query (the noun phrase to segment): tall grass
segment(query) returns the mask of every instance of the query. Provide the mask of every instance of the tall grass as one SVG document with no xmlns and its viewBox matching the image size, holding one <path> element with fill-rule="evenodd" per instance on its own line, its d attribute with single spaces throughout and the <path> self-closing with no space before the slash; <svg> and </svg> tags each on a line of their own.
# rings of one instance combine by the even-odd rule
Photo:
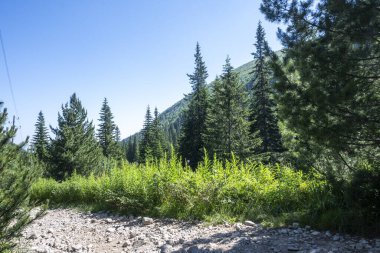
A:
<svg viewBox="0 0 380 253">
<path fill-rule="evenodd" d="M 60 204 L 75 204 L 96 206 L 100 208 L 125 213 L 203 220 L 234 220 L 246 218 L 255 220 L 274 221 L 279 217 L 296 214 L 310 214 L 310 210 L 319 210 L 331 201 L 331 195 L 330 190 L 326 182 L 315 174 L 306 174 L 285 166 L 266 166 L 258 163 L 250 162 L 243 163 L 235 159 L 223 163 L 215 159 L 211 161 L 206 159 L 194 172 L 188 167 L 183 167 L 180 161 L 174 157 L 170 160 L 164 159 L 144 165 L 140 165 L 125 163 L 99 176 L 90 175 L 89 177 L 74 175 L 66 181 L 59 183 L 51 179 L 41 179 L 32 186 L 32 198 L 39 200 L 49 200 L 53 203 Z"/>
</svg>

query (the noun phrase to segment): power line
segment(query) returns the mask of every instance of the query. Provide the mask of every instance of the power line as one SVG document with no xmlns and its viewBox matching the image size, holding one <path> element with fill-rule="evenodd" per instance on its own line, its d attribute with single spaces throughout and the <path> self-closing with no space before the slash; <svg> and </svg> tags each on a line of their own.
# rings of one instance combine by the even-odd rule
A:
<svg viewBox="0 0 380 253">
<path fill-rule="evenodd" d="M 10 73 L 7 60 L 5 48 L 2 36 L 1 29 L 0 32 L 0 41 L 2 49 L 2 53 L 3 53 L 5 67 L 7 75 L 9 86 L 11 93 L 12 100 L 15 111 L 16 117 L 19 124 L 20 125 L 21 125 L 19 120 L 18 111 L 14 94 L 12 81 L 10 75 Z M 21 139 L 22 138 L 22 134 L 20 130 Z M 20 126 L 19 128 L 21 128 Z"/>
</svg>

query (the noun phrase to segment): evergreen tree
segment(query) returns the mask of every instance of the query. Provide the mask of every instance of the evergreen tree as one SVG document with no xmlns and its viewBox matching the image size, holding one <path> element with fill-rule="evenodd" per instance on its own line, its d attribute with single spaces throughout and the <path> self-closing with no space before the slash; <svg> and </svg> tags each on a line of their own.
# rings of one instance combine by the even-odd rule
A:
<svg viewBox="0 0 380 253">
<path fill-rule="evenodd" d="M 19 235 L 21 231 L 27 223 L 29 218 L 29 209 L 27 203 L 29 195 L 29 190 L 37 177 L 37 171 L 25 156 L 22 149 L 27 141 L 24 142 L 18 145 L 13 144 L 12 141 L 16 134 L 17 130 L 15 126 L 7 127 L 4 126 L 7 119 L 7 110 L 3 109 L 0 113 L 0 252 L 6 252 L 15 246 L 13 238 Z M 2 107 L 2 103 L 0 101 L 0 108 Z"/>
<path fill-rule="evenodd" d="M 115 124 L 113 120 L 113 115 L 109 106 L 106 98 L 105 97 L 101 108 L 99 122 L 100 120 L 99 128 L 97 134 L 99 141 L 100 145 L 102 148 L 103 154 L 105 157 L 109 157 L 120 158 L 122 155 L 121 148 L 117 142 L 117 138 L 121 139 L 120 138 L 120 134 L 119 130 Z"/>
<path fill-rule="evenodd" d="M 249 131 L 249 123 L 248 118 L 249 114 L 248 105 L 248 95 L 243 85 L 240 81 L 236 73 L 233 72 L 233 68 L 230 63 L 230 58 L 227 57 L 221 78 L 217 78 L 214 83 L 210 106 L 210 111 L 207 118 L 207 131 L 206 136 L 208 149 L 222 159 L 230 159 L 232 152 L 240 158 L 247 158 L 251 153 L 250 149 L 255 145 L 257 145 L 257 139 L 250 136 Z"/>
<path fill-rule="evenodd" d="M 128 138 L 127 145 L 126 157 L 129 162 L 132 163 L 136 161 L 135 159 L 134 146 L 133 148 L 134 143 L 133 142 L 134 140 L 131 136 Z"/>
<path fill-rule="evenodd" d="M 114 134 L 115 136 L 115 140 L 117 143 L 121 142 L 121 135 L 119 127 L 116 125 L 115 126 L 115 130 Z"/>
<path fill-rule="evenodd" d="M 192 88 L 192 93 L 188 96 L 189 102 L 188 108 L 184 113 L 184 117 L 181 131 L 182 133 L 179 142 L 179 152 L 183 158 L 189 161 L 189 165 L 193 168 L 195 168 L 199 162 L 203 160 L 203 149 L 205 146 L 205 135 L 207 112 L 209 106 L 208 95 L 206 84 L 206 80 L 208 76 L 207 70 L 201 54 L 199 43 L 197 43 L 195 55 L 195 68 L 193 74 L 188 74 Z"/>
<path fill-rule="evenodd" d="M 141 139 L 139 157 L 139 162 L 142 163 L 146 162 L 148 160 L 153 158 L 153 138 L 152 125 L 153 121 L 150 109 L 149 105 L 147 108 L 143 128 L 141 132 Z"/>
<path fill-rule="evenodd" d="M 102 157 L 101 150 L 98 143 L 95 138 L 94 127 L 92 123 L 87 120 L 87 113 L 75 93 L 70 98 L 69 102 L 62 106 L 62 114 L 58 114 L 58 128 L 50 128 L 55 135 L 55 138 L 51 140 L 51 146 L 50 153 L 52 169 L 51 170 L 51 176 L 59 180 L 62 180 L 76 171 L 80 174 L 87 174 L 99 168 L 100 161 Z"/>
<path fill-rule="evenodd" d="M 259 154 L 264 153 L 279 152 L 283 151 L 282 143 L 277 118 L 275 114 L 275 104 L 273 100 L 273 90 L 269 82 L 271 73 L 271 69 L 267 60 L 270 55 L 270 49 L 265 38 L 265 32 L 260 21 L 257 28 L 255 45 L 256 51 L 251 55 L 253 55 L 255 62 L 253 73 L 251 110 L 250 114 L 251 126 L 250 133 L 255 134 L 258 130 L 258 137 L 262 140 L 261 144 L 254 152 Z"/>
<path fill-rule="evenodd" d="M 152 153 L 153 157 L 157 159 L 161 159 L 164 155 L 163 144 L 163 137 L 162 128 L 159 120 L 157 107 L 156 109 L 155 107 L 154 116 L 154 118 L 152 122 L 152 135 L 153 139 L 152 146 Z"/>
<path fill-rule="evenodd" d="M 134 156 L 133 162 L 138 162 L 140 158 L 140 153 L 139 142 L 138 135 L 135 135 L 133 138 L 133 146 L 132 144 L 133 150 L 133 158 Z"/>
<path fill-rule="evenodd" d="M 364 158 L 370 161 L 377 162 L 379 168 L 380 155 L 380 94 L 379 90 L 380 76 L 380 11 L 380 2 L 372 0 L 368 1 L 334 1 L 326 0 L 318 1 L 318 5 L 314 6 L 312 1 L 263 0 L 261 9 L 269 20 L 275 22 L 283 22 L 287 27 L 285 31 L 279 31 L 278 35 L 284 47 L 284 57 L 280 59 L 274 59 L 273 66 L 275 73 L 279 102 L 279 113 L 287 122 L 288 127 L 297 133 L 300 139 L 305 142 L 318 145 L 338 158 L 350 169 L 350 161 L 354 162 Z"/>
<path fill-rule="evenodd" d="M 48 150 L 49 139 L 48 134 L 48 130 L 45 124 L 45 120 L 42 111 L 40 111 L 38 115 L 37 121 L 35 125 L 36 128 L 35 133 L 32 140 L 32 149 L 33 151 L 36 155 L 39 160 L 40 161 L 47 162 Z"/>
</svg>

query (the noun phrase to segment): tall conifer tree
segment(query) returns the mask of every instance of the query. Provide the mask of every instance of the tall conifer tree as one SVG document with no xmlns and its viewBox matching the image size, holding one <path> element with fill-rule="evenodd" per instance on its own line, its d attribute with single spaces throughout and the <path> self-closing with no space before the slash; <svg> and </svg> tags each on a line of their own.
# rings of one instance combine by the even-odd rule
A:
<svg viewBox="0 0 380 253">
<path fill-rule="evenodd" d="M 143 128 L 141 132 L 141 140 L 139 154 L 139 162 L 142 163 L 146 162 L 148 160 L 153 158 L 153 138 L 152 125 L 153 121 L 149 105 L 148 106 L 146 112 Z"/>
<path fill-rule="evenodd" d="M 270 80 L 271 70 L 268 62 L 270 54 L 270 49 L 265 38 L 265 32 L 260 22 L 259 22 L 256 33 L 256 41 L 254 45 L 256 49 L 253 55 L 255 62 L 253 73 L 253 79 L 251 109 L 250 115 L 251 125 L 250 133 L 253 134 L 258 131 L 258 135 L 262 142 L 260 146 L 256 148 L 255 153 L 264 153 L 279 152 L 283 150 L 280 131 L 279 132 L 278 121 L 275 112 L 275 104 L 273 98 L 273 90 L 270 84 Z"/>
<path fill-rule="evenodd" d="M 113 115 L 110 107 L 106 98 L 105 97 L 101 108 L 99 122 L 100 122 L 99 127 L 97 134 L 101 148 L 105 157 L 109 157 L 120 158 L 122 155 L 122 151 L 120 146 L 117 141 L 118 137 L 120 140 L 120 133 L 116 125 L 113 120 Z"/>
<path fill-rule="evenodd" d="M 102 156 L 100 147 L 95 137 L 95 130 L 93 124 L 87 118 L 87 113 L 75 93 L 70 98 L 69 102 L 62 106 L 62 114 L 58 112 L 58 127 L 56 128 L 51 127 L 52 132 L 55 134 L 55 138 L 51 140 L 50 154 L 52 167 L 50 172 L 53 177 L 59 180 L 62 180 L 76 171 L 80 174 L 87 174 L 99 167 L 100 161 Z"/>
<path fill-rule="evenodd" d="M 25 153 L 21 150 L 27 141 L 17 145 L 11 142 L 15 136 L 17 131 L 16 126 L 4 127 L 8 116 L 7 110 L 2 108 L 3 103 L 0 101 L 0 109 L 2 109 L 0 113 L 0 252 L 9 252 L 15 245 L 14 237 L 18 236 L 23 228 L 28 222 L 30 209 L 28 206 L 28 200 L 30 189 L 38 174 L 29 159 L 25 159 Z"/>
<path fill-rule="evenodd" d="M 159 159 L 163 157 L 164 155 L 163 142 L 163 134 L 162 129 L 159 118 L 158 116 L 159 116 L 157 108 L 155 108 L 154 114 L 154 118 L 152 122 L 152 134 L 153 140 L 152 144 L 153 156 L 154 158 Z"/>
<path fill-rule="evenodd" d="M 45 162 L 47 161 L 48 151 L 49 138 L 48 135 L 48 130 L 45 124 L 45 120 L 42 111 L 40 111 L 38 115 L 37 121 L 35 125 L 35 133 L 32 140 L 32 149 L 33 151 L 36 155 L 39 160 Z"/>
<path fill-rule="evenodd" d="M 231 158 L 232 151 L 236 155 L 242 158 L 246 158 L 250 155 L 252 146 L 257 144 L 257 139 L 252 139 L 249 133 L 249 123 L 248 118 L 249 114 L 248 107 L 248 95 L 243 85 L 240 81 L 236 73 L 233 72 L 233 68 L 230 63 L 230 58 L 228 56 L 226 62 L 223 68 L 223 73 L 220 79 L 218 77 L 214 82 L 210 105 L 210 112 L 207 118 L 207 146 L 212 153 L 216 153 L 219 158 L 226 159 Z"/>
<path fill-rule="evenodd" d="M 203 160 L 203 149 L 205 146 L 205 135 L 207 111 L 209 106 L 208 95 L 206 84 L 206 80 L 208 76 L 207 70 L 201 54 L 199 43 L 197 42 L 195 56 L 195 68 L 193 74 L 188 74 L 192 88 L 192 93 L 186 98 L 190 100 L 188 108 L 185 112 L 181 131 L 182 135 L 179 141 L 179 151 L 183 158 L 189 161 L 189 165 L 194 169 L 200 161 Z"/>
</svg>

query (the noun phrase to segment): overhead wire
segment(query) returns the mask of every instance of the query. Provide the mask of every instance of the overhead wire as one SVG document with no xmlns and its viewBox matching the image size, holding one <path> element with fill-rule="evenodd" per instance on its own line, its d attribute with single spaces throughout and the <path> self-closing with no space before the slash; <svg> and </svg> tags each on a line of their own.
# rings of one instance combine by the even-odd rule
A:
<svg viewBox="0 0 380 253">
<path fill-rule="evenodd" d="M 10 74 L 6 53 L 6 52 L 2 35 L 1 28 L 0 30 L 0 40 L 2 51 L 3 56 L 4 60 L 5 68 L 8 80 L 8 82 L 11 94 L 12 102 L 14 107 L 16 118 L 20 127 L 19 126 L 19 130 L 21 130 L 21 125 L 19 119 L 19 115 L 18 111 L 15 97 L 14 93 L 12 80 Z M 23 139 L 21 131 L 20 131 L 20 135 L 22 139 Z"/>
</svg>

